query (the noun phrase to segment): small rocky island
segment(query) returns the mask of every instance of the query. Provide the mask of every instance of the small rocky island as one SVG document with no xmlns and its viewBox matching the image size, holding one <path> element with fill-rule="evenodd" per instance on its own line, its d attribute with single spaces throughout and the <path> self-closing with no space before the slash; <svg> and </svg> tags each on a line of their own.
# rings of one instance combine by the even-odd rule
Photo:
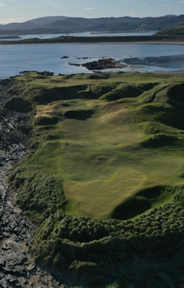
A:
<svg viewBox="0 0 184 288">
<path fill-rule="evenodd" d="M 103 58 L 96 61 L 92 61 L 80 64 L 77 64 L 69 63 L 70 65 L 81 66 L 85 67 L 89 70 L 97 70 L 110 69 L 123 68 L 127 66 L 125 65 L 124 65 L 117 61 L 112 58 Z"/>
</svg>

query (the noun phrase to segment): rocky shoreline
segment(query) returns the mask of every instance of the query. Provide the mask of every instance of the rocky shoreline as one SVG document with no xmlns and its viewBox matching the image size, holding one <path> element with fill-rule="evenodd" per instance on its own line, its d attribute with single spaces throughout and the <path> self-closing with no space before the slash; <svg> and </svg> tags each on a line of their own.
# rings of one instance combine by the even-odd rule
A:
<svg viewBox="0 0 184 288">
<path fill-rule="evenodd" d="M 97 36 L 91 37 L 85 36 L 81 36 L 75 37 L 77 36 L 66 35 L 68 36 L 62 36 L 54 38 L 48 38 L 44 39 L 36 38 L 22 39 L 24 40 L 15 41 L 14 39 L 6 41 L 6 39 L 0 39 L 0 45 L 9 45 L 14 44 L 12 45 L 27 44 L 46 44 L 57 43 L 55 44 L 62 43 L 72 43 L 70 44 L 77 43 L 167 43 L 171 43 L 175 44 L 179 43 L 183 44 L 184 39 L 183 35 L 150 35 L 128 36 L 100 36 L 102 37 Z M 20 34 L 19 31 L 17 31 L 17 34 Z M 30 34 L 30 31 L 27 33 L 26 34 Z"/>
<path fill-rule="evenodd" d="M 0 287 L 6 288 L 13 287 L 20 287 L 24 288 L 29 287 L 62 287 L 55 280 L 53 276 L 35 265 L 34 261 L 28 253 L 28 244 L 32 239 L 34 232 L 34 227 L 24 216 L 23 212 L 15 205 L 15 191 L 11 191 L 10 187 L 7 181 L 10 170 L 14 164 L 20 160 L 27 152 L 27 148 L 29 143 L 29 136 L 17 129 L 20 124 L 28 123 L 29 119 L 29 115 L 24 113 L 20 113 L 8 110 L 4 108 L 4 102 L 11 97 L 8 93 L 8 90 L 11 86 L 11 80 L 2 80 L 0 83 L 0 158 L 0 248 Z"/>
</svg>

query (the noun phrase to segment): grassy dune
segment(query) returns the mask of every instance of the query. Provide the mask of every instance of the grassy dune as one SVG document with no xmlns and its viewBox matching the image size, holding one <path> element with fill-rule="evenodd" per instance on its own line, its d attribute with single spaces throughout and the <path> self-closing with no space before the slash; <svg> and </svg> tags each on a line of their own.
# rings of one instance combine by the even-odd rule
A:
<svg viewBox="0 0 184 288">
<path fill-rule="evenodd" d="M 179 212 L 183 202 L 177 199 L 183 195 L 184 177 L 184 153 L 183 149 L 184 139 L 184 87 L 182 75 L 178 75 L 127 73 L 109 73 L 85 75 L 47 76 L 41 76 L 33 72 L 23 76 L 16 77 L 11 92 L 14 99 L 5 104 L 10 108 L 18 96 L 27 101 L 28 106 L 32 105 L 32 129 L 31 142 L 32 152 L 18 164 L 10 178 L 11 183 L 15 186 L 18 192 L 17 201 L 23 208 L 29 217 L 40 226 L 31 247 L 35 254 L 37 259 L 42 259 L 57 266 L 66 264 L 80 270 L 75 261 L 88 261 L 81 245 L 89 243 L 85 249 L 93 249 L 98 256 L 96 246 L 111 247 L 113 237 L 118 237 L 120 242 L 131 237 L 138 237 L 136 241 L 158 235 L 164 239 L 166 231 L 174 234 L 173 225 L 166 229 L 159 224 L 150 230 L 150 220 L 153 214 L 164 219 L 165 209 L 171 209 L 172 216 L 176 205 Z M 65 250 L 71 252 L 71 259 L 65 258 Z M 93 256 L 91 262 L 97 263 Z M 101 245 L 105 240 L 108 244 Z M 162 221 L 167 224 L 167 219 Z"/>
<path fill-rule="evenodd" d="M 17 77 L 16 80 L 29 86 L 23 92 L 27 100 L 31 101 L 35 107 L 34 124 L 34 136 L 33 141 L 39 141 L 39 147 L 35 153 L 29 160 L 29 165 L 39 165 L 45 172 L 49 172 L 59 181 L 63 180 L 63 187 L 66 199 L 65 213 L 74 216 L 88 216 L 94 218 L 112 218 L 114 209 L 128 199 L 134 201 L 141 190 L 155 186 L 184 185 L 184 180 L 178 177 L 178 172 L 184 163 L 183 153 L 180 146 L 183 142 L 183 131 L 176 128 L 182 128 L 183 115 L 177 115 L 175 106 L 168 104 L 168 92 L 173 82 L 181 82 L 180 78 L 172 77 L 163 82 L 164 75 L 148 75 L 146 79 L 140 74 L 123 74 L 97 75 L 97 79 L 90 79 L 96 75 L 41 77 L 31 72 L 28 76 Z M 166 193 L 151 200 L 146 199 L 149 209 L 160 205 L 170 200 L 171 196 Z M 36 91 L 30 95 L 30 85 Z M 139 201 L 145 201 L 144 197 L 140 197 Z M 178 144 L 177 153 L 175 148 Z"/>
</svg>

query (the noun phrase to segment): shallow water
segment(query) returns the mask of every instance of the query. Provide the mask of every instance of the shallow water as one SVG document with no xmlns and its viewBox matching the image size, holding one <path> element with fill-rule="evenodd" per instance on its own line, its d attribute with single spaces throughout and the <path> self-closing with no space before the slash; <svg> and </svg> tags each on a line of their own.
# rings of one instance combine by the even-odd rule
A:
<svg viewBox="0 0 184 288">
<path fill-rule="evenodd" d="M 177 69 L 175 70 L 183 69 L 184 65 L 184 55 L 170 55 L 168 56 L 163 56 L 145 57 L 132 57 L 124 59 L 123 58 L 123 62 L 129 65 L 136 65 L 141 68 L 141 67 L 145 69 L 154 69 L 154 67 L 157 69 L 162 68 L 163 70 L 163 68 L 171 70 L 172 69 Z"/>
</svg>

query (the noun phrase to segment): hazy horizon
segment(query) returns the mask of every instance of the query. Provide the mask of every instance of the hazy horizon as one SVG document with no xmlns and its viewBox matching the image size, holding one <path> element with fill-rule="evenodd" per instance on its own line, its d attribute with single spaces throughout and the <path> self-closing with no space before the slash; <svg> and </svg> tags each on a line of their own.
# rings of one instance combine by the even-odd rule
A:
<svg viewBox="0 0 184 288">
<path fill-rule="evenodd" d="M 0 24 L 4 24 L 22 22 L 38 18 L 50 16 L 57 16 L 59 15 L 69 17 L 97 18 L 104 17 L 122 17 L 126 16 L 143 18 L 146 17 L 157 17 L 169 15 L 181 15 L 184 10 L 184 0 L 165 0 L 162 4 L 160 0 L 154 0 L 154 4 L 149 0 L 144 0 L 140 2 L 136 0 L 131 0 L 127 1 L 119 0 L 110 1 L 104 0 L 93 0 L 93 3 L 89 0 L 68 0 L 67 2 L 63 0 L 4 0 L 0 0 Z"/>
<path fill-rule="evenodd" d="M 154 17 L 158 17 L 177 16 L 183 15 L 184 13 L 182 14 L 177 14 L 179 15 L 174 14 L 170 14 L 157 16 L 147 16 L 143 17 L 129 16 L 126 15 L 122 16 L 116 16 L 118 17 L 114 16 L 100 17 L 90 17 L 74 16 L 70 16 L 60 15 L 56 15 L 52 16 L 48 15 L 35 18 L 31 18 L 23 21 L 17 21 L 5 23 L 1 23 L 0 21 L 0 25 L 3 25 L 17 23 L 22 23 L 34 20 L 41 18 L 54 17 L 58 17 L 62 16 L 60 17 L 73 18 L 71 17 L 78 18 L 85 18 L 89 19 L 106 18 L 115 18 L 124 17 L 141 18 Z"/>
</svg>

